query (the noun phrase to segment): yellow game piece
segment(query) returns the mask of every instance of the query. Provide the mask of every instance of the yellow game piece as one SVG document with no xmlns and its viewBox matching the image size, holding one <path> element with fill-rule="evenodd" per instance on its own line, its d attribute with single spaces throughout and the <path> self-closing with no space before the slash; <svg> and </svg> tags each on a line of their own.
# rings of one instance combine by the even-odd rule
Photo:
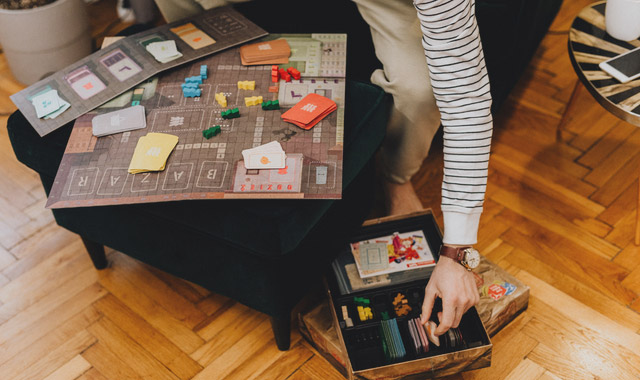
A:
<svg viewBox="0 0 640 380">
<path fill-rule="evenodd" d="M 255 81 L 237 81 L 238 89 L 249 90 L 255 90 Z"/>
<path fill-rule="evenodd" d="M 253 96 L 251 97 L 245 97 L 245 102 L 246 106 L 250 106 L 261 105 L 263 102 L 263 97 L 261 96 Z"/>
<path fill-rule="evenodd" d="M 365 307 L 364 309 L 364 313 L 366 317 L 367 320 L 370 319 L 374 318 L 373 317 L 372 311 L 370 307 Z"/>
<path fill-rule="evenodd" d="M 215 100 L 223 107 L 227 107 L 227 99 L 224 93 L 215 93 Z"/>
</svg>

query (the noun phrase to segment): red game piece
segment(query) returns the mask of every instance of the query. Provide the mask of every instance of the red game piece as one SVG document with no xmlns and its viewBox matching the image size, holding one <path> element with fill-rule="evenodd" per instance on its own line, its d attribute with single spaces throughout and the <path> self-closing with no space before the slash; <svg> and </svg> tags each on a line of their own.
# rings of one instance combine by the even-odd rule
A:
<svg viewBox="0 0 640 380">
<path fill-rule="evenodd" d="M 279 73 L 281 78 L 287 82 L 291 82 L 291 75 L 285 70 L 281 68 L 280 70 L 279 68 Z"/>
<path fill-rule="evenodd" d="M 301 77 L 301 73 L 296 69 L 292 67 L 289 67 L 287 70 L 287 71 L 293 78 L 294 79 L 299 80 Z"/>
</svg>

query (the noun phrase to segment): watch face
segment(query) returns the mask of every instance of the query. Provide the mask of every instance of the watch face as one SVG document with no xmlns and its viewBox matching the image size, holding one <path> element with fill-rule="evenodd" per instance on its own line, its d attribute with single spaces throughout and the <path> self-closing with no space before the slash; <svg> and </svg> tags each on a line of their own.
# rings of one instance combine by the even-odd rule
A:
<svg viewBox="0 0 640 380">
<path fill-rule="evenodd" d="M 476 268 L 479 265 L 480 261 L 480 255 L 478 251 L 473 248 L 469 248 L 465 250 L 465 258 L 463 259 L 464 263 L 468 268 L 472 269 Z"/>
</svg>

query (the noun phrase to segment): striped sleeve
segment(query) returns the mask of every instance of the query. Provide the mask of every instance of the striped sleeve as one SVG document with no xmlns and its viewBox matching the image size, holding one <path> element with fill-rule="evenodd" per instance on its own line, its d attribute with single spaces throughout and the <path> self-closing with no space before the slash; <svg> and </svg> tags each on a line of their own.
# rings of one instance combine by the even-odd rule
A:
<svg viewBox="0 0 640 380">
<path fill-rule="evenodd" d="M 444 218 L 444 242 L 451 244 L 476 244 L 479 219 L 483 205 L 487 180 L 493 123 L 492 119 L 490 85 L 475 15 L 475 2 L 471 0 L 414 0 L 423 35 L 422 42 L 428 65 L 433 90 L 441 116 L 441 120 L 444 130 L 444 174 L 442 188 L 442 207 Z"/>
</svg>

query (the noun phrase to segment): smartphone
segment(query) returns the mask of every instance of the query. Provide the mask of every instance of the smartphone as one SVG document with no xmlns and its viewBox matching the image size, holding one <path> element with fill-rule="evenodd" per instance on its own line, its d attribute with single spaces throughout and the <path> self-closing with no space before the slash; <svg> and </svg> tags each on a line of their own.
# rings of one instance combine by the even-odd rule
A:
<svg viewBox="0 0 640 380">
<path fill-rule="evenodd" d="M 639 47 L 600 63 L 599 66 L 603 71 L 607 72 L 622 83 L 628 82 L 636 78 L 640 77 L 640 47 Z"/>
</svg>

